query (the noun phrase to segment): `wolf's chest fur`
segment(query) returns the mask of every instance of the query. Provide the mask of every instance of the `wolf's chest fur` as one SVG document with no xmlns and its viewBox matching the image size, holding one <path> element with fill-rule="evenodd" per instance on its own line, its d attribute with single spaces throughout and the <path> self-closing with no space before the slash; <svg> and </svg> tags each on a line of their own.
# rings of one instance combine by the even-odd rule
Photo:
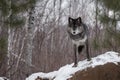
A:
<svg viewBox="0 0 120 80">
<path fill-rule="evenodd" d="M 87 35 L 84 33 L 86 32 L 84 32 L 74 35 L 72 33 L 68 32 L 70 37 L 72 40 L 73 44 L 78 45 L 76 46 L 83 45 L 84 45 L 87 39 Z"/>
<path fill-rule="evenodd" d="M 87 36 L 85 34 L 84 38 L 76 40 L 74 40 L 72 39 L 73 44 L 77 45 L 77 46 L 81 45 L 85 45 L 86 39 L 87 41 Z"/>
</svg>

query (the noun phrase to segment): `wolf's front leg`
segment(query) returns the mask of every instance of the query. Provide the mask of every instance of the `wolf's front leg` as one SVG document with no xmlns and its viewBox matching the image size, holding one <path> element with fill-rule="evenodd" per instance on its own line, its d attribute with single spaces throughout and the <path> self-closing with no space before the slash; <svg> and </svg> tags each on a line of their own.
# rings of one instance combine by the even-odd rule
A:
<svg viewBox="0 0 120 80">
<path fill-rule="evenodd" d="M 74 44 L 74 67 L 77 67 L 77 45 Z"/>
<path fill-rule="evenodd" d="M 88 40 L 87 38 L 86 45 L 86 50 L 87 60 L 90 61 L 91 59 L 89 53 L 89 47 Z"/>
</svg>

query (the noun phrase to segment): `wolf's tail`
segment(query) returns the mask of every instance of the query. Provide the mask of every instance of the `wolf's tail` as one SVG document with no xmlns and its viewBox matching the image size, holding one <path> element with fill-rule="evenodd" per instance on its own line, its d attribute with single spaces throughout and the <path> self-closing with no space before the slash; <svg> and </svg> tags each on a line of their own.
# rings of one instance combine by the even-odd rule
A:
<svg viewBox="0 0 120 80">
<path fill-rule="evenodd" d="M 79 47 L 78 45 L 78 53 L 80 54 L 82 51 L 84 47 L 84 45 L 80 45 Z"/>
</svg>

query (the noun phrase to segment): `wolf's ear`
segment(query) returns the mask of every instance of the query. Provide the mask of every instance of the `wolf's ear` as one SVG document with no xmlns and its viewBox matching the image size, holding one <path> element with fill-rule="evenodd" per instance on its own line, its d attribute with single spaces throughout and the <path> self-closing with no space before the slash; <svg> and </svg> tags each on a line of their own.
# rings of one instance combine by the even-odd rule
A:
<svg viewBox="0 0 120 80">
<path fill-rule="evenodd" d="M 81 17 L 80 16 L 77 20 L 77 22 L 81 24 L 82 22 Z"/>
<path fill-rule="evenodd" d="M 72 18 L 70 16 L 68 19 L 69 24 L 72 23 Z"/>
</svg>

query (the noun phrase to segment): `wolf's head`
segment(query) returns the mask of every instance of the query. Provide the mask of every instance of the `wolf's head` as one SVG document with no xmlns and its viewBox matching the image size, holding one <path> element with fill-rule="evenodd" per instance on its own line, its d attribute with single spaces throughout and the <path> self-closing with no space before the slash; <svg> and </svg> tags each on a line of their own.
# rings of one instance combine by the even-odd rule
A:
<svg viewBox="0 0 120 80">
<path fill-rule="evenodd" d="M 70 17 L 68 19 L 68 30 L 71 34 L 75 35 L 83 32 L 84 31 L 84 27 L 82 26 L 82 22 L 81 17 L 74 19 Z"/>
</svg>

